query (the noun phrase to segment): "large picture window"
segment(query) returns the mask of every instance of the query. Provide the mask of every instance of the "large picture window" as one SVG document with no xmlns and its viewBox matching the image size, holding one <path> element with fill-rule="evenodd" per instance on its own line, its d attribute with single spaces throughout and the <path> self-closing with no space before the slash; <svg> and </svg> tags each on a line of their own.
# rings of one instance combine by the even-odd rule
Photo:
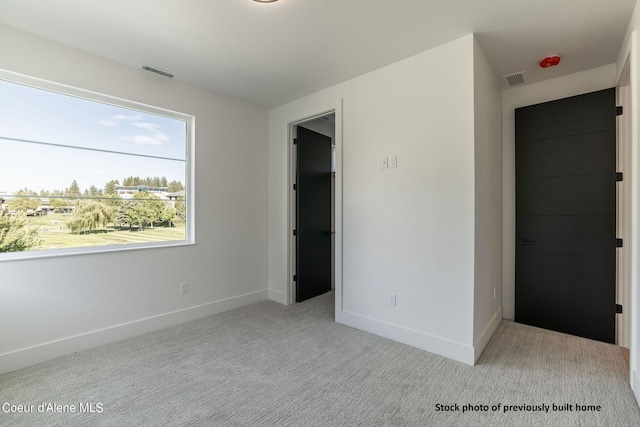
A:
<svg viewBox="0 0 640 427">
<path fill-rule="evenodd" d="M 28 256 L 64 254 L 101 250 L 127 249 L 190 243 L 193 239 L 190 205 L 191 172 L 190 151 L 194 118 L 187 115 L 3 72 L 0 76 L 0 260 Z"/>
</svg>

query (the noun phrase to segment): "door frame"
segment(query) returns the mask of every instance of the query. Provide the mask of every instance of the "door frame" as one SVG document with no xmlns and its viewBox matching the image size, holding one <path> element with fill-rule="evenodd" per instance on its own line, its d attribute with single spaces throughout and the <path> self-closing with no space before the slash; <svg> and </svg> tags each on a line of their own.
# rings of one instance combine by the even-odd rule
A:
<svg viewBox="0 0 640 427">
<path fill-rule="evenodd" d="M 623 173 L 624 178 L 622 182 L 617 183 L 616 190 L 617 202 L 616 228 L 617 238 L 622 238 L 624 242 L 623 247 L 616 250 L 616 303 L 623 306 L 623 313 L 616 316 L 616 345 L 631 349 L 631 314 L 632 310 L 631 297 L 631 190 L 632 183 L 631 166 L 631 143 L 630 64 L 628 57 L 619 79 L 616 83 L 616 106 L 623 106 L 623 114 L 616 119 L 617 155 L 616 170 Z"/>
<path fill-rule="evenodd" d="M 626 54 L 623 66 L 617 77 L 616 88 L 625 88 L 629 96 L 622 96 L 617 100 L 622 102 L 624 121 L 620 125 L 625 127 L 628 133 L 622 141 L 629 156 L 628 165 L 630 170 L 625 171 L 624 182 L 626 181 L 629 189 L 626 193 L 629 197 L 625 201 L 625 213 L 629 214 L 627 224 L 629 228 L 624 231 L 630 240 L 625 245 L 628 255 L 624 258 L 630 261 L 624 267 L 624 272 L 627 276 L 629 284 L 628 307 L 630 356 L 629 361 L 629 377 L 631 388 L 638 403 L 640 406 L 640 376 L 637 371 L 640 359 L 638 352 L 638 332 L 640 323 L 639 272 L 638 254 L 640 250 L 640 233 L 638 229 L 639 221 L 639 208 L 637 190 L 640 186 L 640 175 L 638 143 L 638 120 L 636 116 L 638 108 L 638 66 L 639 62 L 638 51 L 637 31 L 632 31 L 629 41 L 629 45 L 625 46 Z M 628 309 L 625 305 L 623 310 Z"/>
<path fill-rule="evenodd" d="M 334 225 L 333 255 L 334 263 L 333 281 L 335 290 L 335 320 L 340 323 L 342 310 L 342 271 L 343 267 L 342 252 L 343 233 L 342 228 L 342 99 L 340 102 L 324 109 L 319 109 L 306 114 L 302 113 L 295 119 L 287 121 L 287 162 L 288 166 L 287 181 L 288 188 L 287 195 L 288 202 L 287 211 L 288 236 L 287 241 L 287 268 L 288 276 L 286 290 L 287 305 L 295 304 L 295 283 L 293 279 L 296 265 L 295 240 L 293 234 L 295 226 L 295 194 L 292 186 L 295 181 L 295 154 L 293 141 L 295 134 L 295 127 L 305 122 L 333 113 L 335 117 L 335 134 L 333 143 L 335 147 L 335 173 L 334 184 L 335 188 L 333 205 Z"/>
</svg>

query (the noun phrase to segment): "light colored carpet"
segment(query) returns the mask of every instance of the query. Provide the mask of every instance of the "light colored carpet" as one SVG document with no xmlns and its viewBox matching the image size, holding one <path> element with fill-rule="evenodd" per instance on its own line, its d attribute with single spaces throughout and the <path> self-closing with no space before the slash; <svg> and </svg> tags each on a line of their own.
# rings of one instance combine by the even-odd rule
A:
<svg viewBox="0 0 640 427">
<path fill-rule="evenodd" d="M 328 294 L 288 308 L 268 301 L 64 357 L 0 376 L 0 402 L 36 406 L 43 402 L 77 406 L 81 403 L 102 403 L 102 413 L 66 413 L 0 414 L 1 426 L 152 426 L 175 425 L 198 426 L 497 426 L 640 426 L 640 413 L 628 384 L 628 368 L 616 346 L 503 321 L 475 368 L 334 323 L 332 294 Z M 504 405 L 544 405 L 573 405 L 571 412 L 503 412 Z M 489 412 L 461 412 L 465 404 L 489 405 Z M 601 405 L 600 412 L 577 412 L 575 405 Z M 437 411 L 437 404 L 459 405 L 460 412 Z M 500 404 L 502 409 L 493 412 L 490 407 Z"/>
</svg>

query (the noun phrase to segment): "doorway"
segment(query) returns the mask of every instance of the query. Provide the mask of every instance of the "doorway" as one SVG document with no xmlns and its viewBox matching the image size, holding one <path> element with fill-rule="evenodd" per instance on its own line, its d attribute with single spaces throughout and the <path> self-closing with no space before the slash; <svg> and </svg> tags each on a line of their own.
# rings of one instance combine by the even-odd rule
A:
<svg viewBox="0 0 640 427">
<path fill-rule="evenodd" d="M 616 340 L 616 94 L 614 88 L 516 109 L 516 293 L 515 320 L 522 323 L 611 343 Z"/>
<path fill-rule="evenodd" d="M 293 207 L 292 242 L 293 282 L 290 288 L 291 297 L 290 301 L 300 302 L 328 292 L 334 289 L 335 263 L 335 113 L 331 112 L 320 116 L 292 124 L 292 193 Z"/>
</svg>

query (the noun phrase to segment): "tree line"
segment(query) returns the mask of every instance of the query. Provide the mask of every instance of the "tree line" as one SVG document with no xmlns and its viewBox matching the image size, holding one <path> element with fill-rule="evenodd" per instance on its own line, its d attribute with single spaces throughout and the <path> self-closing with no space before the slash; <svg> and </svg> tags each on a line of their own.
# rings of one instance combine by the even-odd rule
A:
<svg viewBox="0 0 640 427">
<path fill-rule="evenodd" d="M 101 189 L 92 186 L 82 192 L 76 180 L 73 180 L 69 187 L 62 190 L 47 191 L 43 190 L 38 194 L 27 188 L 17 191 L 15 197 L 7 202 L 8 210 L 17 211 L 17 215 L 7 215 L 0 212 L 0 252 L 17 251 L 26 250 L 39 244 L 41 240 L 39 230 L 27 228 L 26 213 L 30 211 L 34 212 L 41 207 L 41 197 L 49 197 L 50 208 L 58 212 L 72 210 L 72 217 L 67 221 L 66 225 L 72 233 L 83 234 L 106 228 L 110 224 L 119 229 L 137 229 L 142 230 L 146 227 L 169 226 L 186 221 L 186 209 L 184 197 L 179 197 L 173 206 L 167 203 L 151 192 L 140 191 L 132 195 L 132 199 L 123 199 L 118 196 L 116 189 L 120 184 L 118 180 L 111 180 Z M 166 177 L 126 177 L 121 185 L 132 186 L 167 187 L 167 192 L 176 192 L 185 189 L 180 181 L 167 182 Z"/>
<path fill-rule="evenodd" d="M 79 187 L 77 180 L 73 180 L 70 185 L 63 190 L 55 190 L 51 191 L 43 189 L 38 193 L 26 187 L 17 191 L 14 195 L 19 197 L 12 199 L 8 202 L 9 209 L 19 211 L 35 210 L 40 206 L 41 202 L 40 198 L 45 197 L 50 198 L 51 207 L 55 210 L 60 210 L 65 207 L 73 205 L 72 200 L 76 197 L 113 199 L 118 198 L 116 187 L 121 185 L 119 180 L 115 179 L 106 183 L 103 188 L 98 188 L 93 185 L 83 191 Z M 159 188 L 166 187 L 168 192 L 172 193 L 184 190 L 183 184 L 179 181 L 175 181 L 167 182 L 166 177 L 151 177 L 143 178 L 131 176 L 123 179 L 123 186 L 143 186 Z"/>
<path fill-rule="evenodd" d="M 39 193 L 27 188 L 21 189 L 15 195 L 30 195 L 44 197 L 53 197 L 57 196 L 61 197 L 88 196 L 99 197 L 104 196 L 117 195 L 116 187 L 122 185 L 123 186 L 143 186 L 159 188 L 166 187 L 168 192 L 177 192 L 184 189 L 182 182 L 174 180 L 169 182 L 166 177 L 148 177 L 144 178 L 131 176 L 123 179 L 120 185 L 119 179 L 111 180 L 105 184 L 103 188 L 97 188 L 94 184 L 82 191 L 78 185 L 77 180 L 73 180 L 70 185 L 63 190 L 56 189 L 52 191 L 41 189 Z"/>
</svg>

